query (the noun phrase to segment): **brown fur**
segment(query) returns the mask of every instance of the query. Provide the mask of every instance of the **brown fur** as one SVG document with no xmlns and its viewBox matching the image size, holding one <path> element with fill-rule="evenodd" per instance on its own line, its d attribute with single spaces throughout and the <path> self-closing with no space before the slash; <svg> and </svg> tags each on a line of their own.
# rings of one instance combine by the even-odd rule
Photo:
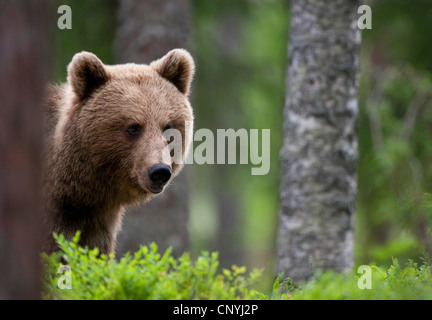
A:
<svg viewBox="0 0 432 320">
<path fill-rule="evenodd" d="M 57 249 L 51 233 L 63 234 L 70 240 L 77 230 L 81 230 L 81 244 L 99 248 L 102 253 L 114 253 L 116 237 L 121 225 L 124 208 L 134 203 L 147 201 L 155 195 L 148 189 L 152 183 L 148 176 L 148 169 L 156 164 L 163 164 L 162 150 L 166 143 L 161 136 L 167 125 L 179 130 L 182 134 L 183 153 L 187 152 L 191 139 L 192 125 L 188 130 L 185 126 L 185 121 L 193 122 L 193 114 L 188 99 L 194 68 L 194 63 L 189 53 L 181 49 L 176 49 L 149 65 L 130 64 L 106 66 L 93 54 L 86 52 L 76 54 L 68 67 L 68 83 L 58 86 L 50 86 L 47 99 L 48 152 L 45 191 L 47 198 L 47 220 L 48 238 L 45 251 L 51 252 Z M 128 128 L 135 124 L 141 127 L 140 136 L 132 138 L 127 132 Z M 181 165 L 169 163 L 172 173 L 171 179 L 181 170 Z"/>
</svg>

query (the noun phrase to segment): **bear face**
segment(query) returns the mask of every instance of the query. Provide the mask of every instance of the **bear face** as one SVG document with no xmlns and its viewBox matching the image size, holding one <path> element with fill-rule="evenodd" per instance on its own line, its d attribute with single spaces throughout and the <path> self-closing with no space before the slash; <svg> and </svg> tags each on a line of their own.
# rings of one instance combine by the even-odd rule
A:
<svg viewBox="0 0 432 320">
<path fill-rule="evenodd" d="M 172 178 L 180 172 L 183 163 L 171 161 L 172 152 L 168 148 L 169 142 L 163 134 L 169 129 L 176 129 L 181 134 L 182 158 L 186 156 L 192 140 L 193 114 L 188 98 L 194 70 L 193 58 L 184 49 L 176 49 L 149 65 L 128 64 L 111 66 L 104 65 L 94 54 L 87 52 L 76 54 L 68 67 L 68 83 L 51 91 L 49 117 L 53 126 L 49 145 L 47 191 L 49 199 L 50 231 L 72 236 L 77 229 L 82 231 L 83 244 L 101 247 L 102 252 L 112 252 L 124 205 L 145 201 L 162 191 Z"/>
<path fill-rule="evenodd" d="M 177 174 L 182 166 L 177 163 L 168 163 L 167 142 L 162 133 L 168 129 L 178 129 L 182 137 L 182 150 L 186 150 L 190 144 L 193 115 L 188 96 L 193 67 L 192 59 L 185 51 L 175 50 L 149 66 L 132 64 L 113 66 L 103 66 L 97 57 L 89 53 L 82 53 L 75 56 L 69 68 L 69 81 L 76 94 L 82 101 L 80 108 L 80 120 L 78 124 L 78 133 L 87 147 L 93 167 L 102 169 L 109 167 L 109 171 L 116 174 L 123 191 L 129 192 L 132 196 L 157 194 L 161 192 L 168 178 Z M 151 174 L 151 169 L 156 170 L 160 175 Z"/>
</svg>

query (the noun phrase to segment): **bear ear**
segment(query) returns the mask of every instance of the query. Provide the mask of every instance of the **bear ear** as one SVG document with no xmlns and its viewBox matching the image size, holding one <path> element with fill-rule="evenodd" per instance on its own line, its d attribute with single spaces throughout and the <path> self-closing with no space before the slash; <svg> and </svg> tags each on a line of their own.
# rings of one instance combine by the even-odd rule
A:
<svg viewBox="0 0 432 320">
<path fill-rule="evenodd" d="M 166 79 L 172 83 L 177 87 L 180 92 L 187 96 L 189 95 L 190 88 L 195 68 L 194 60 L 193 59 L 189 52 L 183 49 L 174 49 L 169 52 L 163 57 L 151 63 L 150 66 L 159 73 L 162 77 Z"/>
<path fill-rule="evenodd" d="M 109 78 L 104 66 L 97 56 L 89 52 L 76 53 L 68 67 L 68 81 L 71 86 L 80 99 L 84 99 L 90 96 L 92 92 L 104 84 Z"/>
</svg>

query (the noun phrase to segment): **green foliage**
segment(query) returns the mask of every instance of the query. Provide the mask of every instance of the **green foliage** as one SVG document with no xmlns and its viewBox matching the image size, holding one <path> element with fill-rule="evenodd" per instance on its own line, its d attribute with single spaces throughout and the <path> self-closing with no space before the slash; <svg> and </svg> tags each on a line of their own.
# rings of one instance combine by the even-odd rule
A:
<svg viewBox="0 0 432 320">
<path fill-rule="evenodd" d="M 432 255 L 430 229 L 432 213 L 428 194 L 432 187 L 432 167 L 430 161 L 432 154 L 432 144 L 428 143 L 431 133 L 432 115 L 431 111 L 432 96 L 430 92 L 432 77 L 431 73 L 417 71 L 409 65 L 394 67 L 387 67 L 382 70 L 375 70 L 371 65 L 364 63 L 360 98 L 359 141 L 360 155 L 358 179 L 358 199 L 356 227 L 356 261 L 370 261 L 380 264 L 390 264 L 392 255 L 406 261 L 411 255 L 420 256 L 424 253 Z"/>
<path fill-rule="evenodd" d="M 282 273 L 274 281 L 272 292 L 267 295 L 253 289 L 261 276 L 261 271 L 256 269 L 247 274 L 246 267 L 232 266 L 231 270 L 225 269 L 218 273 L 218 253 L 203 252 L 196 260 L 192 260 L 187 253 L 176 259 L 172 257 L 169 249 L 163 254 L 159 253 L 156 244 L 141 247 L 135 254 L 127 254 L 117 261 L 111 256 L 100 254 L 98 249 L 89 250 L 78 245 L 79 233 L 69 242 L 62 236 L 55 236 L 61 251 L 48 255 L 43 254 L 46 270 L 44 299 L 125 300 L 140 300 L 144 299 L 161 300 L 219 299 L 223 300 L 246 299 L 283 300 L 312 300 L 322 299 L 331 300 L 354 299 L 432 299 L 432 268 L 425 261 L 420 265 L 411 259 L 402 267 L 396 258 L 390 267 L 386 268 L 371 266 L 371 289 L 360 289 L 358 283 L 363 281 L 363 274 L 357 274 L 353 272 L 337 273 L 333 271 L 319 272 L 309 281 L 298 285 L 289 278 L 284 278 Z M 57 273 L 59 267 L 66 263 L 72 271 L 72 289 L 59 289 L 58 282 L 62 274 Z"/>
<path fill-rule="evenodd" d="M 386 1 L 368 1 L 373 11 L 373 29 L 362 32 L 362 49 L 359 103 L 359 146 L 360 156 L 358 169 L 358 199 L 356 212 L 355 259 L 357 263 L 370 262 L 381 265 L 391 264 L 391 257 L 396 256 L 402 261 L 407 261 L 411 256 L 432 255 L 432 243 L 430 231 L 432 213 L 428 198 L 432 188 L 432 168 L 430 160 L 432 156 L 432 146 L 430 142 L 432 119 L 431 105 L 432 69 L 431 59 L 426 57 L 432 42 L 425 40 L 430 36 L 425 30 L 430 28 L 430 19 L 432 11 L 428 0 L 420 0 L 410 3 L 404 0 Z"/>
<path fill-rule="evenodd" d="M 387 269 L 371 266 L 371 288 L 360 289 L 358 283 L 362 275 L 351 272 L 345 273 L 338 273 L 331 271 L 327 271 L 323 273 L 319 273 L 310 281 L 300 287 L 293 284 L 292 280 L 288 278 L 281 283 L 281 275 L 275 280 L 271 296 L 265 296 L 265 299 L 318 300 L 396 300 L 423 299 L 432 299 L 432 271 L 430 265 L 424 263 L 420 266 L 411 260 L 409 260 L 405 267 L 402 267 L 397 260 L 393 260 L 393 264 Z"/>
<path fill-rule="evenodd" d="M 43 256 L 46 265 L 45 288 L 44 299 L 126 300 L 130 299 L 139 300 L 150 299 L 154 300 L 189 299 L 253 299 L 258 297 L 258 292 L 249 288 L 259 280 L 261 272 L 255 269 L 248 276 L 244 267 L 233 266 L 231 270 L 224 269 L 222 274 L 218 274 L 218 253 L 203 252 L 194 262 L 187 253 L 176 259 L 170 255 L 171 251 L 167 250 L 164 254 L 159 254 L 157 246 L 153 243 L 149 247 L 143 246 L 134 254 L 127 254 L 117 261 L 111 256 L 100 254 L 97 248 L 91 250 L 78 246 L 79 232 L 73 239 L 70 243 L 61 235 L 55 237 L 62 251 Z M 57 274 L 57 269 L 65 263 L 70 267 L 72 272 L 72 289 L 59 289 L 58 282 L 62 274 Z"/>
</svg>

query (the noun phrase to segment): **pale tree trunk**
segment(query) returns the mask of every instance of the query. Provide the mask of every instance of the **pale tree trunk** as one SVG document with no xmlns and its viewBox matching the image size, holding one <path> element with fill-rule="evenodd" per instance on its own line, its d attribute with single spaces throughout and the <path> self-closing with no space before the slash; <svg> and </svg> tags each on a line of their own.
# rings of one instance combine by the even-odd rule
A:
<svg viewBox="0 0 432 320">
<path fill-rule="evenodd" d="M 184 48 L 191 51 L 190 43 L 191 5 L 190 0 L 121 0 L 118 5 L 118 29 L 116 37 L 116 55 L 118 63 L 132 62 L 137 63 L 148 63 L 161 57 L 173 48 Z M 162 251 L 172 246 L 174 255 L 178 256 L 189 248 L 188 220 L 189 214 L 189 182 L 188 175 L 189 169 L 187 164 L 182 171 L 164 193 L 150 202 L 126 212 L 122 231 L 119 235 L 117 246 L 117 255 L 120 256 L 127 251 L 136 251 L 140 244 L 147 245 L 154 241 Z"/>
<path fill-rule="evenodd" d="M 49 14 L 56 11 L 48 1 L 13 0 L 0 2 L 0 169 L 0 299 L 36 299 L 40 297 L 41 289 L 40 247 L 41 209 L 40 193 L 41 187 L 41 154 L 43 147 L 42 129 L 43 123 L 42 99 L 45 81 L 47 80 L 49 60 L 48 51 L 49 39 L 47 28 L 51 22 L 56 27 L 56 21 Z"/>
<path fill-rule="evenodd" d="M 330 0 L 326 1 L 304 0 L 293 0 L 291 11 L 291 32 L 289 46 L 289 58 L 287 92 L 284 114 L 284 142 L 281 154 L 282 159 L 281 204 L 277 250 L 276 272 L 285 272 L 284 276 L 298 281 L 308 279 L 317 269 L 343 271 L 353 267 L 353 228 L 356 194 L 356 174 L 358 154 L 357 137 L 359 52 L 362 35 L 357 27 L 359 0 Z"/>
</svg>

